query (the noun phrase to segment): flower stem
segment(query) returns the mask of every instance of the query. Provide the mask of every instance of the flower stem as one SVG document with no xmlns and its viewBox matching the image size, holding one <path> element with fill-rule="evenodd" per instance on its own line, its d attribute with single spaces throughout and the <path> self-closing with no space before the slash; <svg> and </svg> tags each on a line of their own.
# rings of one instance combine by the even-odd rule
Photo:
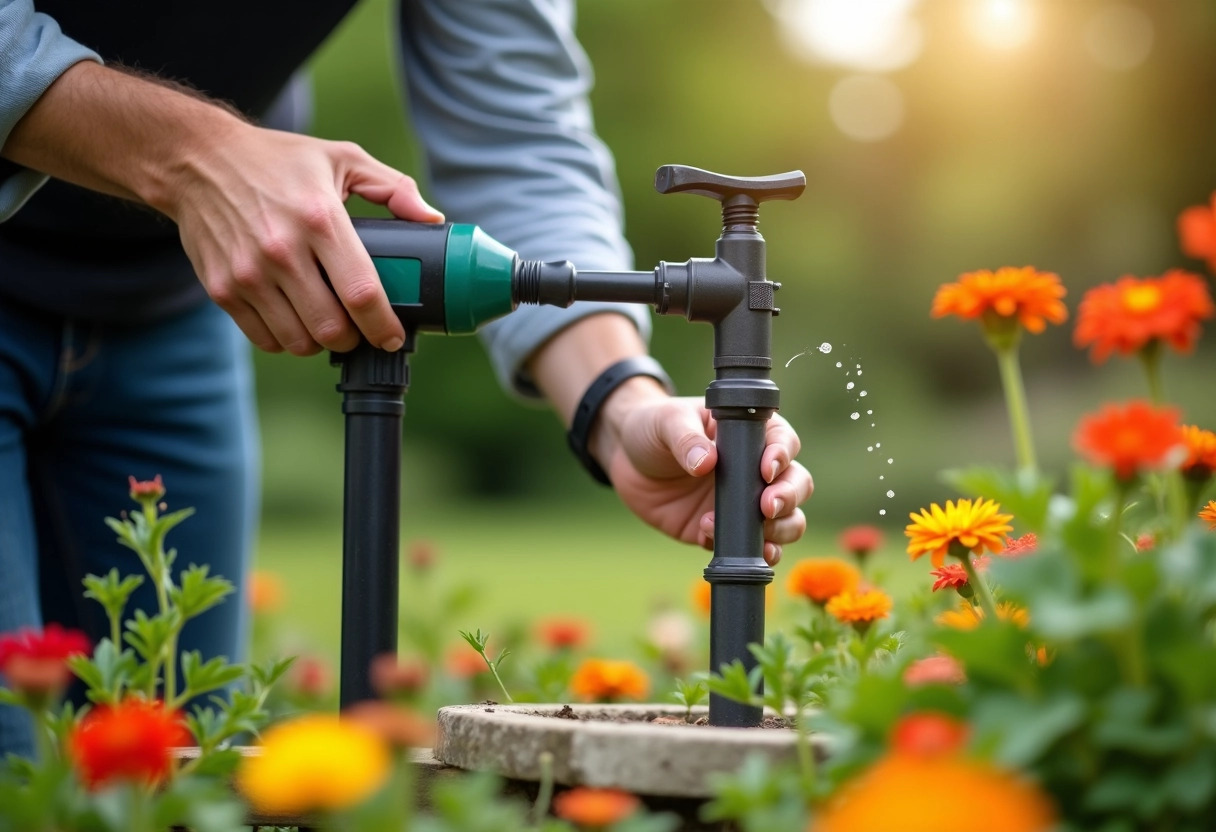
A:
<svg viewBox="0 0 1216 832">
<path fill-rule="evenodd" d="M 1161 352 L 1159 339 L 1153 339 L 1144 347 L 1138 353 L 1147 378 L 1151 401 L 1158 406 L 1162 405 L 1165 400 L 1160 368 L 1160 356 Z"/>
<path fill-rule="evenodd" d="M 997 360 L 1008 411 L 1019 469 L 1033 472 L 1038 470 L 1024 385 L 1021 372 L 1016 345 L 996 349 Z"/>
<path fill-rule="evenodd" d="M 507 690 L 498 672 L 497 666 L 498 661 L 491 662 L 487 660 L 487 664 L 504 695 L 508 703 L 514 703 L 513 699 Z M 501 661 L 501 653 L 499 658 Z"/>
<path fill-rule="evenodd" d="M 538 761 L 540 772 L 540 779 L 537 797 L 533 807 L 532 820 L 535 825 L 539 825 L 548 814 L 554 790 L 553 764 L 554 760 L 553 754 L 547 750 L 539 754 Z"/>
<path fill-rule="evenodd" d="M 981 608 L 990 621 L 997 621 L 997 610 L 995 601 L 986 583 L 980 578 L 968 553 L 961 558 L 963 567 L 968 577 L 968 581 L 973 589 Z"/>
<path fill-rule="evenodd" d="M 805 713 L 803 708 L 799 707 L 796 713 L 796 746 L 800 765 L 803 793 L 809 799 L 814 793 L 816 778 L 816 764 L 809 733 L 806 729 Z"/>
</svg>

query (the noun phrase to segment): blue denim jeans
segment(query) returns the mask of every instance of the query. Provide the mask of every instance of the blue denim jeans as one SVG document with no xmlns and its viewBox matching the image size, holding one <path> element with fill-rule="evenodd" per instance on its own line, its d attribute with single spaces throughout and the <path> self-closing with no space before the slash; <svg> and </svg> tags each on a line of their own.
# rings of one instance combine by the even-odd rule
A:
<svg viewBox="0 0 1216 832">
<path fill-rule="evenodd" d="M 109 633 L 103 609 L 83 596 L 82 578 L 117 568 L 123 573 L 144 573 L 136 554 L 119 544 L 103 518 L 137 507 L 128 498 L 128 475 L 144 480 L 163 475 L 169 510 L 193 506 L 197 513 L 169 533 L 165 546 L 178 550 L 175 572 L 192 563 L 207 564 L 242 590 L 185 627 L 181 648 L 240 660 L 245 648 L 247 616 L 243 589 L 258 507 L 258 450 L 248 343 L 225 313 L 209 303 L 165 321 L 136 328 L 101 326 L 47 315 L 0 301 L 0 634 L 52 622 L 84 630 L 94 643 Z M 33 741 L 28 719 L 16 708 L 0 706 L 0 752 L 30 753 Z M 147 580 L 128 609 L 156 610 L 155 595 Z"/>
</svg>

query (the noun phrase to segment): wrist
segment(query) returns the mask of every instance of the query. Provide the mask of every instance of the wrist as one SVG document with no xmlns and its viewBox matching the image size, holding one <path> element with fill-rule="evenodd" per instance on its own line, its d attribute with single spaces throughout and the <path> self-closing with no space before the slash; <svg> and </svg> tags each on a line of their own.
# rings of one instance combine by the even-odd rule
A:
<svg viewBox="0 0 1216 832">
<path fill-rule="evenodd" d="M 196 194 L 198 185 L 217 181 L 216 167 L 221 159 L 223 149 L 239 143 L 243 134 L 257 128 L 222 108 L 166 90 L 167 94 L 179 99 L 173 103 L 181 108 L 182 125 L 164 137 L 168 139 L 142 158 L 136 193 L 147 204 L 177 221 L 183 203 Z"/>
<path fill-rule="evenodd" d="M 671 395 L 659 380 L 651 376 L 637 375 L 620 384 L 604 401 L 598 417 L 593 424 L 588 439 L 588 448 L 592 456 L 604 470 L 608 469 L 610 461 L 621 444 L 624 424 L 631 412 L 645 403 L 659 398 L 666 399 Z"/>
</svg>

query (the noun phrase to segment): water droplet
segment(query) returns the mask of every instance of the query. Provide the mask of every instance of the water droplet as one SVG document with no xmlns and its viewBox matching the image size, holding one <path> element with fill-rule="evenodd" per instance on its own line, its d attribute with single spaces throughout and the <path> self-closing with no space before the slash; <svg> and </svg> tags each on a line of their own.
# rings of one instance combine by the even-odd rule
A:
<svg viewBox="0 0 1216 832">
<path fill-rule="evenodd" d="M 848 382 L 846 385 L 846 390 L 852 390 L 855 386 L 853 382 Z"/>
<path fill-rule="evenodd" d="M 855 420 L 859 419 L 860 415 L 861 414 L 855 411 L 850 414 L 850 419 Z"/>
<path fill-rule="evenodd" d="M 867 415 L 872 415 L 873 413 L 873 411 L 871 410 L 867 410 Z"/>
<path fill-rule="evenodd" d="M 893 464 L 893 458 L 888 458 L 887 462 L 889 463 L 887 464 Z"/>
<path fill-rule="evenodd" d="M 820 344 L 818 348 L 821 353 L 826 354 L 830 353 L 832 350 L 832 346 L 829 342 L 825 342 Z"/>
<path fill-rule="evenodd" d="M 875 425 L 876 424 L 872 423 L 871 422 L 870 427 L 875 427 Z"/>
<path fill-rule="evenodd" d="M 792 357 L 786 362 L 785 367 L 788 368 L 793 361 L 798 358 L 806 354 L 806 350 L 797 354 Z"/>
<path fill-rule="evenodd" d="M 859 376 L 863 374 L 863 372 L 861 369 L 857 369 L 856 373 Z"/>
<path fill-rule="evenodd" d="M 868 452 L 872 452 L 874 450 L 874 446 L 870 445 L 872 446 L 868 446 L 867 449 Z"/>
<path fill-rule="evenodd" d="M 881 516 L 885 516 L 886 512 L 886 510 L 884 509 L 880 509 L 879 511 L 879 515 Z"/>
<path fill-rule="evenodd" d="M 855 365 L 856 369 L 861 369 L 861 365 L 859 363 Z"/>
<path fill-rule="evenodd" d="M 881 481 L 885 480 L 885 476 L 880 474 L 879 479 Z"/>
<path fill-rule="evenodd" d="M 867 391 L 863 390 L 859 392 L 859 397 L 864 397 L 868 395 Z"/>
<path fill-rule="evenodd" d="M 881 443 L 879 442 L 880 443 L 876 443 L 875 447 L 880 448 L 881 448 Z"/>
<path fill-rule="evenodd" d="M 892 498 L 895 496 L 895 492 L 893 490 L 889 490 L 885 493 L 888 498 Z"/>
<path fill-rule="evenodd" d="M 842 362 L 837 361 L 835 366 L 838 368 L 841 368 L 842 366 Z"/>
</svg>

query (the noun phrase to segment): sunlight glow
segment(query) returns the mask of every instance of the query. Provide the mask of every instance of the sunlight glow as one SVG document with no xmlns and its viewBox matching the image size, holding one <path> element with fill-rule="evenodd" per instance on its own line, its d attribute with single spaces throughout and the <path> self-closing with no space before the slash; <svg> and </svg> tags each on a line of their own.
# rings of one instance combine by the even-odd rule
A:
<svg viewBox="0 0 1216 832">
<path fill-rule="evenodd" d="M 997 50 L 1010 51 L 1025 45 L 1034 33 L 1036 23 L 1034 10 L 1028 0 L 972 0 L 968 22 L 974 34 L 984 45 Z"/>
<path fill-rule="evenodd" d="M 865 71 L 880 72 L 900 69 L 912 63 L 920 54 L 923 43 L 922 27 L 909 15 L 920 0 L 766 0 L 766 4 L 778 23 L 781 36 L 793 53 L 811 61 Z"/>
<path fill-rule="evenodd" d="M 1152 51 L 1154 33 L 1152 21 L 1144 11 L 1127 3 L 1114 3 L 1095 13 L 1085 26 L 1083 33 L 1084 44 L 1090 56 L 1099 66 L 1112 71 L 1128 71 L 1142 64 Z"/>
<path fill-rule="evenodd" d="M 833 123 L 843 134 L 856 141 L 873 142 L 885 139 L 896 133 L 903 123 L 905 112 L 904 96 L 898 86 L 888 78 L 871 75 L 854 75 L 842 79 L 835 84 L 829 96 L 829 110 Z"/>
</svg>

